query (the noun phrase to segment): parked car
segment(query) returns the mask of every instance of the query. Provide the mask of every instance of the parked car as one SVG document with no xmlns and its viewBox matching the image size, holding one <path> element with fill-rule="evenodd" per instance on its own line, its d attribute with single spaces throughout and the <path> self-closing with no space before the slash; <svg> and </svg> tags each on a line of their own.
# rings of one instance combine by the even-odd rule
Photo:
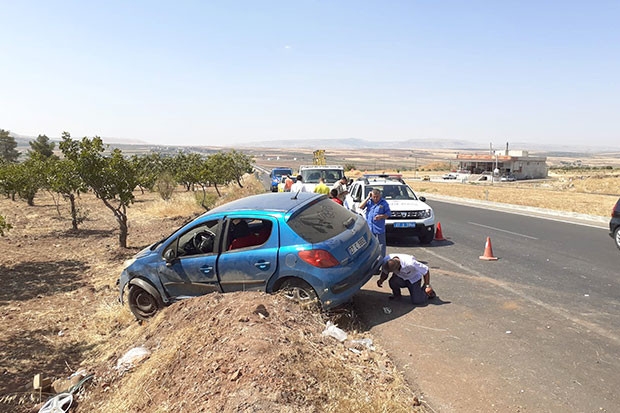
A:
<svg viewBox="0 0 620 413">
<path fill-rule="evenodd" d="M 611 215 L 611 219 L 609 224 L 610 230 L 610 235 L 614 240 L 616 245 L 620 250 L 620 199 L 619 199 L 612 210 Z"/>
<path fill-rule="evenodd" d="M 422 244 L 429 244 L 434 239 L 434 214 L 432 209 L 426 202 L 425 197 L 418 197 L 414 192 L 402 179 L 399 175 L 368 175 L 354 182 L 349 189 L 349 193 L 345 200 L 345 205 L 353 211 L 361 215 L 366 214 L 359 206 L 373 188 L 381 190 L 383 197 L 389 204 L 392 216 L 386 220 L 386 230 L 391 233 L 405 233 L 413 236 L 417 236 Z"/>
<path fill-rule="evenodd" d="M 500 177 L 500 181 L 503 182 L 511 182 L 516 181 L 516 177 L 513 175 L 503 175 Z"/>
<path fill-rule="evenodd" d="M 271 190 L 273 192 L 278 192 L 278 184 L 280 183 L 282 176 L 286 177 L 288 175 L 292 175 L 293 173 L 291 168 L 285 167 L 279 168 L 273 168 L 270 174 Z"/>
<path fill-rule="evenodd" d="M 449 179 L 447 180 L 456 179 L 458 178 L 458 174 L 456 173 L 451 173 L 453 172 L 446 174 L 445 173 L 442 177 L 444 180 Z"/>
<path fill-rule="evenodd" d="M 127 301 L 132 312 L 139 319 L 148 319 L 163 307 L 181 299 L 209 293 L 254 290 L 273 292 L 282 290 L 286 297 L 301 303 L 316 303 L 324 309 L 333 308 L 349 300 L 379 269 L 381 262 L 380 246 L 363 218 L 340 206 L 324 195 L 309 193 L 292 194 L 287 192 L 262 194 L 236 200 L 209 211 L 175 231 L 169 236 L 147 247 L 125 263 L 119 280 L 120 300 L 123 304 L 124 289 L 128 288 Z"/>
</svg>

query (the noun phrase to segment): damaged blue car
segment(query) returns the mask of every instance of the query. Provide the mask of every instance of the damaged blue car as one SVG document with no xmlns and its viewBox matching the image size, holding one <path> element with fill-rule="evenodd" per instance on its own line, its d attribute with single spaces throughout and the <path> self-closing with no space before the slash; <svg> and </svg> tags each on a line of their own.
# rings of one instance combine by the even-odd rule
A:
<svg viewBox="0 0 620 413">
<path fill-rule="evenodd" d="M 311 193 L 287 193 L 261 194 L 233 201 L 205 213 L 167 237 L 146 248 L 125 263 L 119 280 L 120 302 L 124 302 L 125 289 L 129 307 L 136 318 L 144 320 L 154 316 L 158 310 L 178 300 L 210 293 L 255 290 L 269 292 L 282 291 L 284 295 L 292 300 L 329 309 L 347 302 L 378 271 L 381 264 L 380 246 L 362 217 L 349 211 L 323 195 Z"/>
</svg>

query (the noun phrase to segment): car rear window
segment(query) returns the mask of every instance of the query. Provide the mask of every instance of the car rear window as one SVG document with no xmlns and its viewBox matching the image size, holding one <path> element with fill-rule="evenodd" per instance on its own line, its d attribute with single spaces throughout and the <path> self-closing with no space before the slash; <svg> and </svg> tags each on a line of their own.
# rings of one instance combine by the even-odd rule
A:
<svg viewBox="0 0 620 413">
<path fill-rule="evenodd" d="M 356 219 L 355 214 L 328 198 L 325 198 L 313 204 L 312 204 L 292 217 L 288 222 L 289 226 L 301 237 L 306 241 L 310 243 L 315 243 L 322 242 L 338 235 L 346 229 L 345 222 L 351 219 Z"/>
</svg>

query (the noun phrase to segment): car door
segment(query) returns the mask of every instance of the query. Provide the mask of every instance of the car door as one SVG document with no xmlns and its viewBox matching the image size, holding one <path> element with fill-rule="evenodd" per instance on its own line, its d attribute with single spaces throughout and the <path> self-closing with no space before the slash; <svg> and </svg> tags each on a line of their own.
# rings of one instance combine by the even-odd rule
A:
<svg viewBox="0 0 620 413">
<path fill-rule="evenodd" d="M 242 216 L 226 219 L 226 236 L 222 245 L 228 246 L 220 254 L 217 264 L 217 270 L 221 287 L 223 292 L 253 290 L 265 290 L 266 283 L 277 270 L 278 266 L 279 232 L 276 218 L 271 217 L 253 216 L 249 214 Z M 251 234 L 244 234 L 243 242 L 237 243 L 234 237 L 233 227 L 241 220 L 245 220 Z"/>
<path fill-rule="evenodd" d="M 354 183 L 350 191 L 346 196 L 347 206 L 351 211 L 356 213 L 360 213 L 359 208 L 360 201 L 359 200 L 362 189 L 362 185 L 358 183 Z"/>
<path fill-rule="evenodd" d="M 197 296 L 216 291 L 221 291 L 216 269 L 221 236 L 222 220 L 214 219 L 193 226 L 183 231 L 163 252 L 164 256 L 171 254 L 174 259 L 162 262 L 159 266 L 158 271 L 159 278 L 168 294 L 173 299 L 186 296 Z M 207 234 L 208 237 L 201 237 L 201 234 Z"/>
</svg>

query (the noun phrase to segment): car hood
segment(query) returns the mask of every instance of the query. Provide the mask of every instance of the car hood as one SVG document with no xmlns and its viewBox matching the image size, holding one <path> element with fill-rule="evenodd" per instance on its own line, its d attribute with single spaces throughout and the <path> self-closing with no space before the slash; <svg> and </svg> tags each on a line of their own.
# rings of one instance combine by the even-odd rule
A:
<svg viewBox="0 0 620 413">
<path fill-rule="evenodd" d="M 417 210 L 432 209 L 429 205 L 421 201 L 417 200 L 386 200 L 389 205 L 391 210 Z"/>
<path fill-rule="evenodd" d="M 143 249 L 134 255 L 133 259 L 138 259 L 146 256 L 152 253 L 153 250 L 151 249 L 155 244 L 148 246 Z"/>
</svg>

